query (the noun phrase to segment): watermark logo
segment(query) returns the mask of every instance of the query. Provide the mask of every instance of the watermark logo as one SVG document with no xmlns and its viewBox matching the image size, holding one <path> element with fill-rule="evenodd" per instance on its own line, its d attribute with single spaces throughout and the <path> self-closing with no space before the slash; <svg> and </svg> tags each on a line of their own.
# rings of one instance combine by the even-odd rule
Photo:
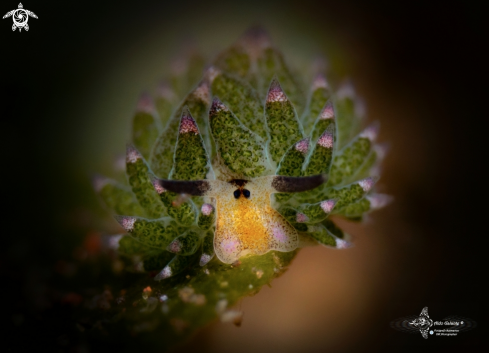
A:
<svg viewBox="0 0 489 353">
<path fill-rule="evenodd" d="M 391 322 L 390 326 L 397 330 L 409 333 L 421 333 L 423 338 L 428 339 L 429 335 L 450 337 L 456 336 L 460 333 L 470 330 L 476 327 L 477 323 L 471 319 L 458 316 L 449 316 L 440 321 L 433 321 L 428 314 L 428 307 L 424 307 L 419 316 L 411 316 L 400 318 Z"/>
<path fill-rule="evenodd" d="M 423 338 L 427 339 L 428 337 L 428 333 L 429 329 L 433 326 L 433 321 L 429 318 L 428 311 L 428 307 L 424 307 L 419 317 L 413 320 L 413 321 L 408 324 L 410 324 L 419 329 L 420 333 L 422 334 Z"/>
<path fill-rule="evenodd" d="M 19 3 L 18 8 L 9 12 L 3 16 L 3 19 L 7 18 L 11 16 L 12 16 L 13 22 L 12 30 L 15 31 L 17 27 L 18 28 L 20 33 L 23 28 L 27 31 L 29 30 L 28 22 L 29 16 L 37 19 L 39 17 L 32 12 L 28 10 L 24 9 L 22 3 Z"/>
</svg>

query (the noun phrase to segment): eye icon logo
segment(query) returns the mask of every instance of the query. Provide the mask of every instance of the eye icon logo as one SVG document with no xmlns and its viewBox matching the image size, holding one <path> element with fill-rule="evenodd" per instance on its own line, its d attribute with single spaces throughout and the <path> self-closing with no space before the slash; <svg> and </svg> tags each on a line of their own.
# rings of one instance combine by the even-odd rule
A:
<svg viewBox="0 0 489 353">
<path fill-rule="evenodd" d="M 3 19 L 12 16 L 13 20 L 13 24 L 12 29 L 14 32 L 17 27 L 19 30 L 20 33 L 23 27 L 27 32 L 29 29 L 28 22 L 29 16 L 37 19 L 38 17 L 32 12 L 28 10 L 24 9 L 22 3 L 19 3 L 18 8 L 9 12 L 3 16 Z"/>
<path fill-rule="evenodd" d="M 430 319 L 428 313 L 428 307 L 424 307 L 419 317 L 408 323 L 419 329 L 420 333 L 422 334 L 423 338 L 427 339 L 429 330 L 433 325 L 433 320 Z"/>
</svg>

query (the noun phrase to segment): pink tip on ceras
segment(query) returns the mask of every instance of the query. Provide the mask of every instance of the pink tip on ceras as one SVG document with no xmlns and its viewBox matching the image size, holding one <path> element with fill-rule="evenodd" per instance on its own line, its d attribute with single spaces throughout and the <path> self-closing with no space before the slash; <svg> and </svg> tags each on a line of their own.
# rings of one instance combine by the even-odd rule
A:
<svg viewBox="0 0 489 353">
<path fill-rule="evenodd" d="M 349 248 L 353 245 L 351 243 L 342 239 L 338 238 L 336 238 L 336 248 L 339 249 L 344 249 Z"/>
<path fill-rule="evenodd" d="M 209 116 L 215 115 L 217 113 L 221 111 L 228 111 L 228 108 L 216 97 L 214 97 L 209 113 Z"/>
<path fill-rule="evenodd" d="M 298 212 L 296 215 L 296 219 L 297 223 L 304 223 L 308 221 L 309 219 L 305 214 Z"/>
<path fill-rule="evenodd" d="M 321 120 L 334 119 L 335 115 L 334 114 L 334 109 L 333 105 L 331 101 L 328 101 L 322 110 L 320 114 L 320 118 Z"/>
<path fill-rule="evenodd" d="M 206 203 L 202 205 L 201 210 L 201 211 L 204 216 L 210 216 L 214 210 L 214 207 L 210 204 Z"/>
<path fill-rule="evenodd" d="M 126 148 L 126 163 L 136 163 L 138 159 L 142 159 L 142 155 L 140 153 L 133 145 L 129 144 L 128 144 Z"/>
<path fill-rule="evenodd" d="M 172 276 L 172 271 L 171 269 L 168 265 L 164 267 L 163 270 L 154 277 L 154 280 L 158 281 L 164 279 L 168 278 Z"/>
<path fill-rule="evenodd" d="M 204 77 L 211 85 L 212 83 L 217 76 L 221 74 L 221 71 L 217 68 L 214 66 L 210 66 L 205 72 Z"/>
<path fill-rule="evenodd" d="M 109 180 L 109 179 L 103 176 L 100 175 L 96 175 L 92 177 L 92 185 L 95 191 L 98 192 L 102 190 L 104 186 L 108 184 Z"/>
<path fill-rule="evenodd" d="M 306 138 L 299 141 L 295 144 L 295 149 L 301 153 L 305 155 L 308 152 L 309 148 L 309 140 L 310 139 Z"/>
<path fill-rule="evenodd" d="M 353 84 L 349 81 L 347 81 L 342 83 L 340 87 L 337 91 L 336 95 L 338 99 L 352 98 L 352 99 L 356 96 L 355 91 Z"/>
<path fill-rule="evenodd" d="M 136 221 L 136 219 L 135 217 L 125 216 L 116 216 L 116 219 L 120 224 L 126 231 L 130 232 L 134 229 L 134 225 Z"/>
<path fill-rule="evenodd" d="M 336 200 L 332 199 L 330 200 L 322 201 L 320 204 L 320 206 L 325 213 L 329 214 L 333 209 L 336 204 Z"/>
<path fill-rule="evenodd" d="M 333 148 L 334 141 L 334 137 L 332 132 L 328 130 L 325 130 L 318 140 L 317 144 L 325 148 Z"/>
<path fill-rule="evenodd" d="M 278 102 L 284 102 L 288 100 L 277 79 L 275 78 L 274 78 L 271 83 L 268 93 L 267 98 L 267 103 Z"/>
<path fill-rule="evenodd" d="M 199 264 L 200 266 L 204 266 L 213 258 L 208 254 L 203 253 L 200 258 Z"/>
<path fill-rule="evenodd" d="M 149 93 L 145 92 L 141 96 L 138 101 L 136 110 L 139 112 L 144 112 L 149 114 L 153 114 L 155 112 L 155 108 L 153 100 Z"/>
<path fill-rule="evenodd" d="M 181 121 L 180 122 L 179 133 L 182 134 L 189 133 L 193 133 L 198 136 L 199 132 L 196 122 L 191 115 L 187 107 L 185 107 L 182 113 Z"/>
<path fill-rule="evenodd" d="M 157 90 L 157 94 L 158 96 L 167 100 L 171 100 L 171 101 L 175 100 L 176 96 L 169 83 L 165 81 L 162 81 L 158 86 Z"/>
<path fill-rule="evenodd" d="M 152 184 L 155 190 L 158 194 L 161 194 L 167 191 L 163 188 L 158 181 L 158 179 L 154 178 L 152 180 Z"/>
<path fill-rule="evenodd" d="M 375 183 L 373 179 L 374 178 L 369 177 L 359 181 L 358 183 L 362 188 L 364 191 L 365 192 L 366 192 L 370 191 Z"/>
<path fill-rule="evenodd" d="M 172 252 L 173 253 L 177 253 L 181 251 L 182 245 L 180 241 L 178 240 L 173 240 L 168 246 L 168 251 Z"/>
<path fill-rule="evenodd" d="M 207 104 L 209 104 L 211 99 L 210 92 L 209 83 L 205 79 L 201 81 L 197 87 L 193 92 L 193 96 L 197 98 L 203 102 Z"/>
<path fill-rule="evenodd" d="M 389 195 L 383 194 L 374 194 L 366 197 L 369 202 L 370 202 L 370 206 L 372 210 L 376 210 L 384 207 L 390 203 L 393 199 L 393 197 Z"/>
<path fill-rule="evenodd" d="M 328 89 L 328 84 L 326 79 L 324 75 L 322 74 L 317 74 L 312 84 L 312 91 L 314 91 L 320 88 Z"/>
<path fill-rule="evenodd" d="M 379 125 L 377 124 L 372 124 L 362 131 L 359 136 L 365 138 L 366 138 L 373 142 L 377 138 L 379 130 Z"/>
</svg>

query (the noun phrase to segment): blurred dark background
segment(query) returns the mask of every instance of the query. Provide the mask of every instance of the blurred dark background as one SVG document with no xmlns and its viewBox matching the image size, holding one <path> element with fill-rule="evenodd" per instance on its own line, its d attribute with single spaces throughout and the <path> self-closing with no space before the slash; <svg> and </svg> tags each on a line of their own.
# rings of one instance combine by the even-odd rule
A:
<svg viewBox="0 0 489 353">
<path fill-rule="evenodd" d="M 68 342 L 73 318 L 63 309 L 55 309 L 49 299 L 54 286 L 63 287 L 63 282 L 52 282 L 58 261 L 69 259 L 84 240 L 98 207 L 88 179 L 92 172 L 110 173 L 112 166 L 106 162 L 122 152 L 129 135 L 129 120 L 140 92 L 152 88 L 171 68 L 171 62 L 189 39 L 210 56 L 233 42 L 251 24 L 262 23 L 291 61 L 303 62 L 317 54 L 328 55 L 331 70 L 339 77 L 350 77 L 367 104 L 368 116 L 381 122 L 380 140 L 390 143 L 381 181 L 382 191 L 394 195 L 394 204 L 372 215 L 368 225 L 345 225 L 355 237 L 355 247 L 343 253 L 318 247 L 303 249 L 287 273 L 255 297 L 243 300 L 244 324 L 239 328 L 218 323 L 210 325 L 179 349 L 220 352 L 273 351 L 294 352 L 407 351 L 427 349 L 480 352 L 487 346 L 487 296 L 482 296 L 487 276 L 484 241 L 487 236 L 487 174 L 483 168 L 487 160 L 487 60 L 483 51 L 487 44 L 487 11 L 476 2 L 354 1 L 302 1 L 236 2 L 161 2 L 29 1 L 22 4 L 40 18 L 29 20 L 30 31 L 11 32 L 12 19 L 0 21 L 1 65 L 1 130 L 3 219 L 0 264 L 2 304 L 0 308 L 2 328 L 1 352 L 26 351 L 30 345 L 40 351 L 95 351 L 95 347 Z M 426 305 L 434 321 L 455 314 L 476 320 L 478 328 L 455 337 L 423 340 L 419 334 L 412 335 L 393 330 L 388 323 L 400 317 L 419 314 Z M 18 7 L 15 1 L 2 1 L 3 14 Z"/>
</svg>

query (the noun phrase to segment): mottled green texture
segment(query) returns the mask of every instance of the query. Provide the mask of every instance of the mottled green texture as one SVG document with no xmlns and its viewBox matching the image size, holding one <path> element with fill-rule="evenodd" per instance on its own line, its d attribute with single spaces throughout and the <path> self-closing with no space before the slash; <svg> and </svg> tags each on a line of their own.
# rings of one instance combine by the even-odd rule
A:
<svg viewBox="0 0 489 353">
<path fill-rule="evenodd" d="M 196 218 L 196 207 L 194 203 L 189 199 L 185 201 L 185 196 L 180 195 L 166 191 L 165 191 L 159 194 L 162 203 L 166 206 L 168 215 L 174 219 L 179 223 L 183 225 L 191 225 L 195 224 Z"/>
<path fill-rule="evenodd" d="M 180 120 L 184 108 L 186 105 L 192 114 L 198 125 L 206 143 L 206 148 L 211 148 L 208 136 L 206 121 L 209 101 L 209 96 L 208 87 L 203 83 L 193 90 L 184 100 L 169 121 L 164 131 L 157 139 L 152 150 L 150 161 L 151 167 L 156 176 L 163 178 L 167 178 L 169 174 L 173 164 L 174 153 L 178 135 Z"/>
<path fill-rule="evenodd" d="M 314 123 L 311 134 L 310 134 L 312 143 L 315 143 L 319 138 L 323 132 L 330 128 L 330 125 L 333 125 L 332 129 L 335 130 L 334 110 L 334 106 L 332 101 L 330 98 L 325 105 L 321 114 L 317 118 Z M 336 139 L 336 133 L 335 135 L 335 141 Z"/>
<path fill-rule="evenodd" d="M 316 142 L 324 131 L 331 129 L 333 132 L 335 129 L 335 123 L 334 119 L 317 119 L 317 120 L 312 130 L 311 137 L 312 142 Z"/>
<path fill-rule="evenodd" d="M 304 232 L 308 231 L 307 230 L 307 225 L 304 223 L 298 223 L 297 220 L 297 214 L 298 212 L 296 208 L 289 206 L 283 206 L 278 209 L 278 211 L 293 227 L 299 231 Z"/>
<path fill-rule="evenodd" d="M 335 211 L 339 211 L 344 207 L 348 205 L 361 199 L 366 193 L 362 187 L 358 183 L 354 183 L 344 187 L 334 188 L 327 188 L 324 194 L 328 199 L 335 199 L 337 202 L 335 207 Z"/>
<path fill-rule="evenodd" d="M 341 184 L 345 181 L 348 181 L 358 170 L 366 160 L 370 152 L 372 144 L 368 138 L 362 137 L 357 137 L 340 152 L 335 156 L 331 170 L 328 185 L 337 185 Z"/>
<path fill-rule="evenodd" d="M 166 211 L 163 205 L 160 201 L 156 192 L 155 191 L 150 179 L 150 170 L 148 165 L 141 155 L 132 146 L 128 146 L 126 160 L 126 172 L 128 176 L 129 183 L 139 203 L 143 208 L 148 216 L 151 218 L 158 218 L 166 215 Z"/>
<path fill-rule="evenodd" d="M 212 82 L 211 88 L 213 95 L 218 97 L 235 115 L 243 125 L 260 136 L 265 140 L 267 139 L 264 117 L 263 106 L 257 92 L 248 84 L 222 72 L 219 72 Z"/>
<path fill-rule="evenodd" d="M 289 147 L 303 138 L 303 132 L 295 110 L 289 100 L 283 101 L 267 101 L 265 109 L 265 113 L 267 125 L 270 134 L 269 149 L 270 156 L 275 163 L 279 163 Z"/>
<path fill-rule="evenodd" d="M 176 238 L 168 245 L 167 250 L 174 253 L 179 255 L 186 256 L 193 254 L 197 251 L 197 249 L 201 243 L 202 233 L 200 229 L 196 228 L 192 228 L 187 231 Z"/>
<path fill-rule="evenodd" d="M 379 164 L 379 158 L 378 152 L 374 149 L 376 148 L 371 148 L 371 150 L 367 157 L 366 157 L 364 162 L 352 177 L 353 178 L 357 180 L 365 178 L 371 175 L 372 175 L 372 170 L 375 166 Z"/>
<path fill-rule="evenodd" d="M 335 100 L 334 106 L 336 122 L 338 129 L 338 134 L 337 138 L 338 142 L 338 147 L 343 148 L 351 139 L 351 138 L 357 134 L 360 126 L 360 120 L 355 111 L 355 101 L 352 93 L 350 96 L 345 94 Z"/>
<path fill-rule="evenodd" d="M 277 175 L 293 176 L 297 177 L 302 175 L 302 167 L 306 158 L 307 151 L 302 151 L 298 150 L 296 145 L 292 145 L 287 151 L 280 162 L 276 172 Z M 303 144 L 308 144 L 309 142 L 307 141 Z"/>
<path fill-rule="evenodd" d="M 322 123 L 332 119 L 324 119 L 318 120 L 320 114 L 330 96 L 330 90 L 324 87 L 318 87 L 311 91 L 311 95 L 308 102 L 307 113 L 303 116 L 302 123 L 304 127 L 306 134 L 309 135 L 315 123 L 315 121 L 317 125 L 317 120 Z M 319 137 L 320 133 L 317 137 L 314 137 L 314 134 L 312 135 L 313 141 Z M 328 126 L 326 126 L 320 131 L 322 132 Z"/>
<path fill-rule="evenodd" d="M 342 239 L 345 238 L 345 234 L 344 233 L 334 222 L 329 219 L 327 219 L 321 222 L 326 228 L 327 228 L 329 232 L 338 238 Z"/>
<path fill-rule="evenodd" d="M 320 243 L 327 246 L 336 247 L 337 244 L 336 239 L 327 229 L 323 224 L 318 224 L 316 225 L 308 225 L 307 234 L 316 240 Z"/>
<path fill-rule="evenodd" d="M 204 142 L 196 124 L 189 112 L 184 109 L 181 120 L 180 129 L 174 156 L 173 167 L 170 175 L 170 179 L 177 180 L 194 180 L 205 179 L 210 169 L 210 162 L 204 144 Z M 184 129 L 189 129 L 188 131 Z"/>
<path fill-rule="evenodd" d="M 209 117 L 212 134 L 217 144 L 218 152 L 222 161 L 229 170 L 236 175 L 247 177 L 256 177 L 264 174 L 270 168 L 267 164 L 265 150 L 260 137 L 249 130 L 217 99 L 215 99 L 212 106 Z"/>
<path fill-rule="evenodd" d="M 338 213 L 347 217 L 359 217 L 370 210 L 370 202 L 367 198 L 363 198 L 346 206 L 339 212 Z"/>
<path fill-rule="evenodd" d="M 315 145 L 309 157 L 306 162 L 306 165 L 304 169 L 303 175 L 307 176 L 319 174 L 328 174 L 331 167 L 331 163 L 333 156 L 334 145 L 330 147 L 326 147 L 320 144 L 321 138 Z M 330 125 L 324 134 L 334 134 L 334 125 Z"/>
<path fill-rule="evenodd" d="M 135 238 L 143 244 L 150 247 L 162 250 L 166 248 L 170 243 L 171 241 L 186 229 L 179 225 L 171 218 L 167 217 L 155 220 L 150 220 L 137 217 L 128 217 L 131 218 L 135 218 L 132 229 L 126 229 L 131 236 Z M 123 217 L 119 217 L 118 220 L 123 227 L 127 227 L 124 220 L 129 218 L 125 216 Z"/>
<path fill-rule="evenodd" d="M 307 218 L 308 219 L 301 223 L 313 224 L 318 223 L 324 220 L 325 220 L 329 213 L 326 213 L 321 206 L 321 202 L 317 202 L 319 203 L 309 204 L 303 204 L 297 207 L 297 211 L 301 213 L 307 217 Z"/>
<path fill-rule="evenodd" d="M 203 260 L 201 257 L 200 265 L 202 266 L 208 263 L 215 255 L 213 242 L 214 236 L 214 232 L 212 231 L 208 231 L 205 236 L 202 246 L 202 255 L 206 256 Z"/>
<path fill-rule="evenodd" d="M 220 53 L 214 62 L 214 65 L 219 68 L 223 71 L 237 76 L 243 78 L 247 76 L 250 70 L 251 64 L 251 60 L 243 45 L 237 44 Z"/>
<path fill-rule="evenodd" d="M 257 60 L 258 75 L 262 83 L 261 86 L 261 93 L 264 94 L 267 92 L 270 83 L 274 77 L 280 82 L 283 89 L 286 93 L 295 108 L 299 112 L 301 112 L 304 106 L 304 95 L 301 87 L 297 79 L 286 64 L 281 52 L 271 47 L 269 47 L 262 50 Z"/>
<path fill-rule="evenodd" d="M 150 246 L 146 245 L 139 240 L 131 236 L 126 235 L 122 236 L 118 243 L 118 247 L 117 251 L 121 254 L 126 256 L 130 256 L 139 255 L 151 252 L 155 250 Z"/>
<path fill-rule="evenodd" d="M 160 122 L 158 121 L 158 117 L 148 112 L 140 111 L 136 112 L 133 118 L 132 139 L 133 142 L 136 147 L 143 156 L 144 158 L 148 158 L 152 147 L 158 136 L 160 132 Z"/>
<path fill-rule="evenodd" d="M 142 209 L 134 195 L 128 187 L 109 179 L 100 178 L 100 182 L 102 185 L 97 192 L 106 207 L 115 214 L 122 214 L 144 216 L 145 214 L 144 210 Z"/>
<path fill-rule="evenodd" d="M 199 213 L 198 224 L 198 225 L 200 229 L 206 230 L 213 226 L 215 222 L 216 215 L 214 209 L 211 214 L 207 215 L 204 215 L 201 210 Z"/>
</svg>

